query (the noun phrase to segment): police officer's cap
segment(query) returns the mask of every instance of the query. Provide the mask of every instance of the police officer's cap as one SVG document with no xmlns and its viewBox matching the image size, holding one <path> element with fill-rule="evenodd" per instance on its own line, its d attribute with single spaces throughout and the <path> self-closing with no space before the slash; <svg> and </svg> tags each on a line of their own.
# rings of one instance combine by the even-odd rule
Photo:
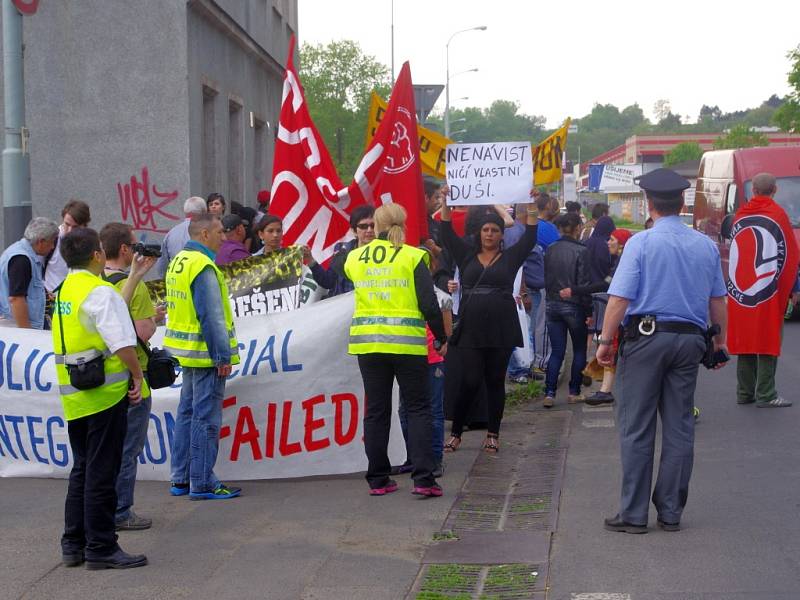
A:
<svg viewBox="0 0 800 600">
<path fill-rule="evenodd" d="M 653 195 L 667 198 L 677 196 L 691 185 L 688 180 L 672 170 L 663 168 L 659 168 L 638 177 L 634 178 L 634 183 L 638 184 L 640 188 Z"/>
</svg>

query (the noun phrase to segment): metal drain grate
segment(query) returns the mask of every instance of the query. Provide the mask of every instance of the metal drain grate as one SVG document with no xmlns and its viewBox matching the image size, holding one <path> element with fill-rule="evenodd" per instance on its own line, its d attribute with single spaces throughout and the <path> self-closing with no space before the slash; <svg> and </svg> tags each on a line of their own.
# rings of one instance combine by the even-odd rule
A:
<svg viewBox="0 0 800 600">
<path fill-rule="evenodd" d="M 428 565 L 423 571 L 421 583 L 415 598 L 419 600 L 434 600 L 447 599 L 470 600 L 477 589 L 483 569 L 480 565 L 448 564 Z"/>
<path fill-rule="evenodd" d="M 529 599 L 538 589 L 537 584 L 539 577 L 539 569 L 537 565 L 519 564 L 490 566 L 483 582 L 483 589 L 478 597 L 482 600 L 506 600 Z"/>
<path fill-rule="evenodd" d="M 519 600 L 540 597 L 535 595 L 544 591 L 544 578 L 540 576 L 540 566 L 531 564 L 512 564 L 489 566 L 469 564 L 436 564 L 426 566 L 421 574 L 416 594 L 411 596 L 417 600 Z"/>
</svg>

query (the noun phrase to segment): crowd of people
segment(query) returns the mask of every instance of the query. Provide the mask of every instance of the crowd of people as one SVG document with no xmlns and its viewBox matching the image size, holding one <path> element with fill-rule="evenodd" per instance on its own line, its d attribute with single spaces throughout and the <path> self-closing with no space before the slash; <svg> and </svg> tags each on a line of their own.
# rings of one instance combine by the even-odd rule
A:
<svg viewBox="0 0 800 600">
<path fill-rule="evenodd" d="M 642 456 L 639 439 L 643 425 L 650 440 L 655 434 L 655 410 L 661 411 L 665 436 L 680 440 L 665 450 L 676 455 L 663 460 L 654 497 L 664 528 L 678 528 L 691 469 L 691 439 L 686 414 L 701 357 L 706 350 L 705 325 L 720 323 L 713 349 L 726 352 L 725 288 L 717 250 L 708 239 L 684 226 L 678 219 L 685 179 L 661 168 L 641 179 L 653 218 L 650 230 L 640 234 L 616 227 L 605 204 L 593 205 L 588 222 L 580 203 L 568 203 L 563 212 L 556 199 L 532 189 L 529 205 L 450 207 L 447 187 L 432 179 L 425 179 L 428 236 L 418 248 L 405 242 L 406 211 L 398 205 L 356 207 L 350 216 L 351 240 L 340 243 L 328 265 L 318 263 L 309 247 L 302 248 L 306 272 L 330 297 L 355 292 L 348 351 L 357 357 L 365 391 L 364 443 L 368 462 L 366 477 L 371 496 L 384 496 L 397 490 L 396 474 L 410 471 L 415 495 L 439 497 L 444 453 L 458 451 L 467 428 L 485 430 L 483 452 L 498 454 L 507 382 L 544 381 L 543 408 L 554 407 L 568 340 L 573 344 L 566 403 L 637 405 L 620 424 L 623 470 L 622 506 L 618 515 L 605 521 L 608 529 L 640 534 L 645 519 L 653 457 Z M 74 459 L 67 494 L 62 551 L 64 565 L 96 569 L 142 567 L 148 559 L 122 551 L 114 531 L 148 529 L 153 521 L 133 511 L 137 458 L 145 444 L 151 404 L 149 339 L 166 319 L 164 346 L 182 367 L 182 386 L 172 443 L 170 494 L 202 501 L 239 497 L 242 489 L 224 484 L 215 475 L 225 384 L 239 353 L 227 285 L 218 266 L 278 251 L 284 246 L 282 219 L 269 213 L 269 191 L 258 194 L 259 210 L 228 202 L 220 193 L 185 200 L 185 219 L 166 234 L 159 252 L 143 252 L 130 225 L 110 222 L 95 232 L 88 204 L 73 199 L 63 207 L 60 224 L 38 216 L 0 256 L 0 327 L 52 329 L 57 376 Z M 789 406 L 775 391 L 773 350 L 750 353 L 743 342 L 739 370 L 739 402 L 768 406 Z M 399 415 L 407 450 L 406 463 L 391 466 L 387 452 L 394 380 L 400 385 Z M 166 302 L 155 305 L 144 282 L 149 276 L 166 280 Z M 766 173 L 753 187 L 766 206 L 776 186 Z M 671 284 L 683 292 L 665 304 L 658 291 Z M 660 394 L 670 384 L 681 405 L 669 407 Z M 594 377 L 602 380 L 599 390 L 587 398 L 583 393 Z M 596 337 L 597 355 L 587 366 L 591 338 Z M 653 392 L 645 405 L 635 403 L 645 389 Z M 652 368 L 655 355 L 669 358 L 658 370 Z M 445 440 L 444 421 L 448 413 L 453 427 Z M 797 270 L 796 251 L 789 269 Z"/>
</svg>

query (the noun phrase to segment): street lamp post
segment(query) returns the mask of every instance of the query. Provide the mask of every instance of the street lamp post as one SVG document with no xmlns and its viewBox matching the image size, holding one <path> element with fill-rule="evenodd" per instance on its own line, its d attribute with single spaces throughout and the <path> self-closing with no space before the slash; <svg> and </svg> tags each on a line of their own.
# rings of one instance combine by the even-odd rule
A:
<svg viewBox="0 0 800 600">
<path fill-rule="evenodd" d="M 446 44 L 446 75 L 445 98 L 446 103 L 444 117 L 445 137 L 449 137 L 450 133 L 449 120 L 449 110 L 450 106 L 449 99 L 449 84 L 450 80 L 449 63 L 449 45 L 453 38 L 458 34 L 470 31 L 485 31 L 488 26 L 483 25 L 457 31 L 451 35 Z M 477 69 L 473 69 L 470 71 L 477 71 Z"/>
</svg>

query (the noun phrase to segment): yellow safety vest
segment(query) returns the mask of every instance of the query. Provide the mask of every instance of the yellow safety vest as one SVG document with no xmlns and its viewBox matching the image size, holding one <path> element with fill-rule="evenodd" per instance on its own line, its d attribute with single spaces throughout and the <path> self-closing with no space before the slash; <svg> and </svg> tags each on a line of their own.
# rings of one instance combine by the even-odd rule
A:
<svg viewBox="0 0 800 600">
<path fill-rule="evenodd" d="M 167 327 L 163 344 L 177 359 L 182 367 L 206 368 L 215 366 L 203 337 L 200 322 L 195 309 L 190 285 L 203 269 L 209 266 L 213 268 L 219 284 L 226 328 L 229 337 L 231 353 L 231 364 L 239 364 L 238 343 L 236 338 L 228 295 L 228 289 L 222 274 L 210 258 L 201 251 L 183 250 L 172 259 L 166 274 Z"/>
<path fill-rule="evenodd" d="M 417 355 L 427 355 L 426 323 L 418 305 L 414 279 L 414 271 L 421 261 L 429 261 L 426 251 L 405 245 L 396 250 L 389 241 L 377 239 L 364 246 L 355 249 L 349 253 L 345 263 L 345 273 L 355 286 L 355 308 L 350 329 L 349 354 L 381 353 Z"/>
<path fill-rule="evenodd" d="M 99 333 L 85 329 L 79 318 L 81 305 L 95 288 L 102 286 L 108 286 L 118 293 L 114 286 L 88 271 L 76 271 L 68 275 L 62 284 L 54 310 L 52 329 L 56 370 L 60 395 L 66 418 L 69 421 L 101 412 L 120 402 L 127 394 L 130 374 L 126 366 L 119 357 L 111 353 Z M 70 378 L 65 365 L 64 348 L 69 355 L 94 349 L 104 354 L 105 384 L 99 387 L 82 391 L 75 388 L 70 384 Z M 63 345 L 60 331 L 63 327 Z"/>
</svg>

